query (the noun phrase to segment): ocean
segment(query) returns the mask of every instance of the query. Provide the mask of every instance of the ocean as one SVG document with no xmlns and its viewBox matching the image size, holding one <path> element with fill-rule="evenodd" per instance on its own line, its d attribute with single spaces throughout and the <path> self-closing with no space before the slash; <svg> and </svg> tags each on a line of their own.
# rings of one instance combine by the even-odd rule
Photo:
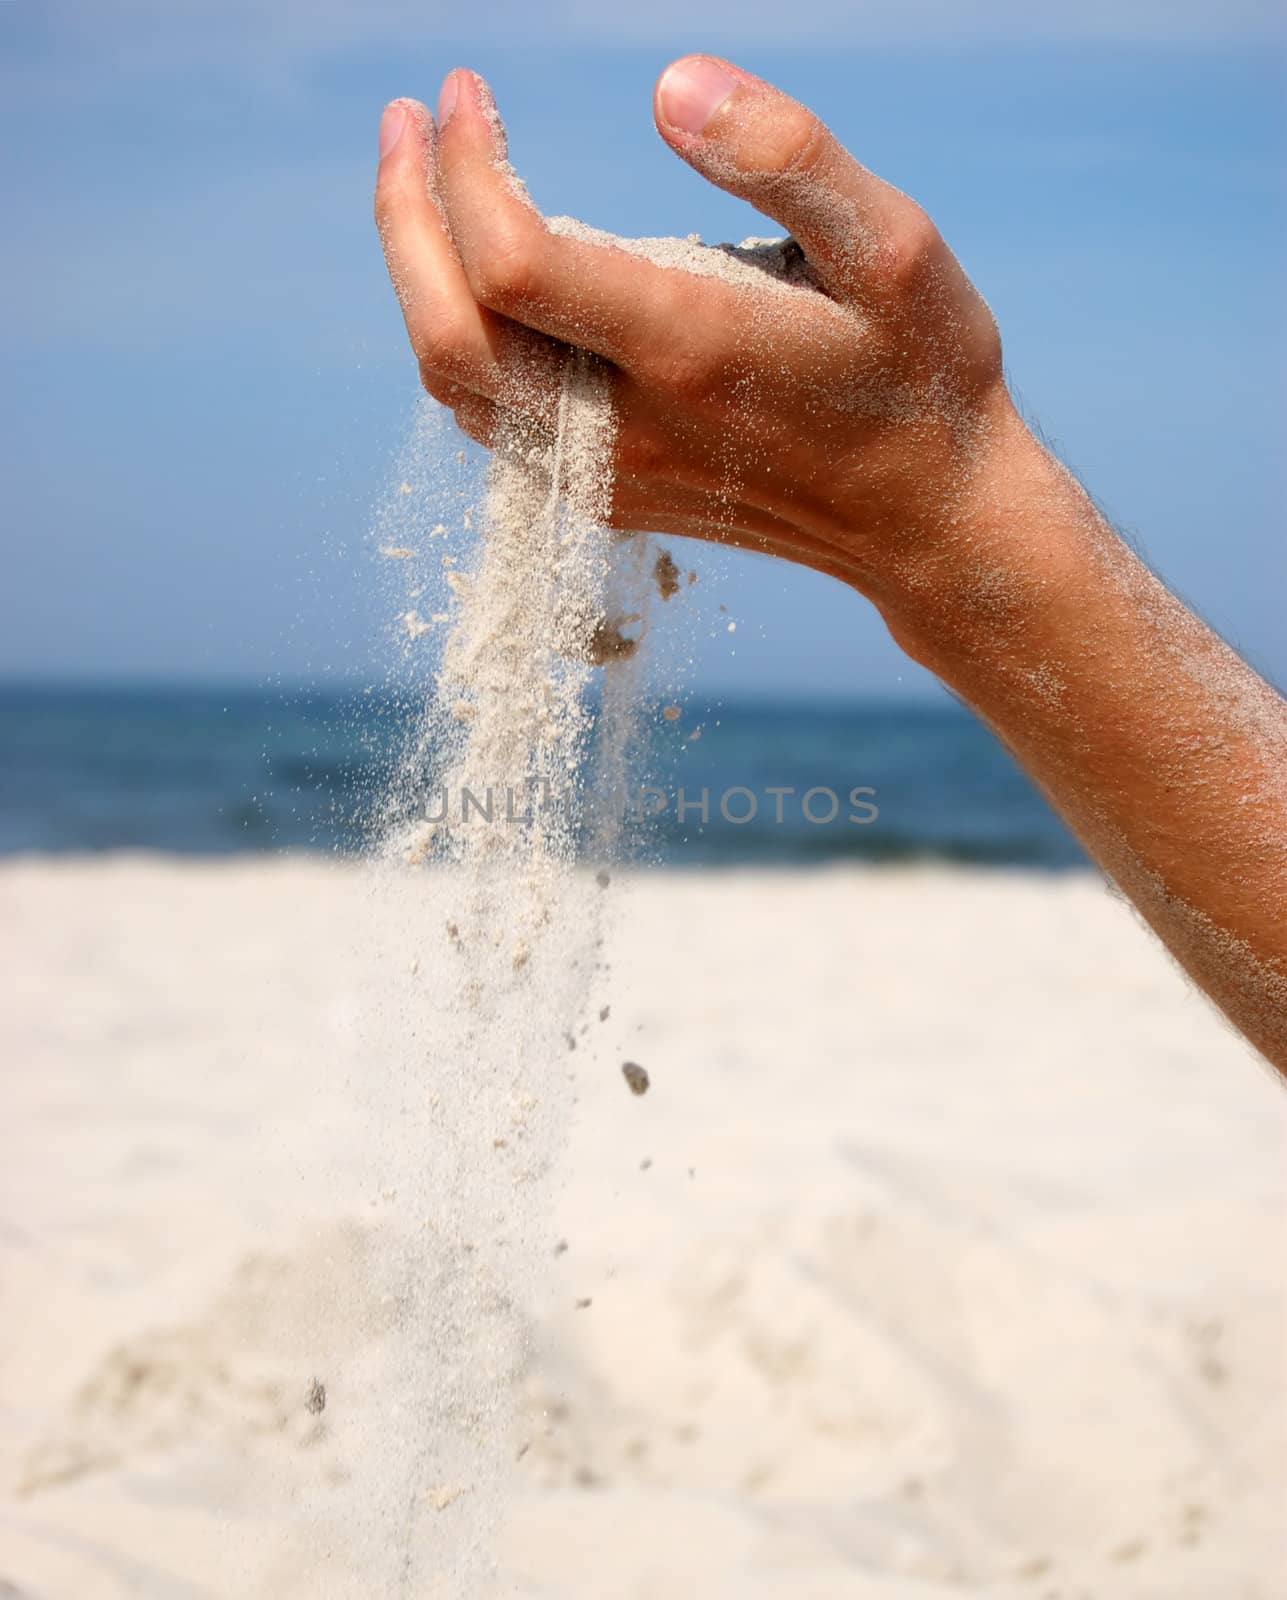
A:
<svg viewBox="0 0 1287 1600">
<path fill-rule="evenodd" d="M 249 852 L 309 851 L 355 853 L 367 843 L 372 800 L 381 793 L 406 734 L 406 700 L 386 691 L 286 692 L 208 688 L 88 688 L 0 687 L 0 854 L 146 850 L 212 856 Z M 1079 846 L 1002 746 L 976 719 L 954 704 L 771 704 L 727 700 L 686 706 L 673 721 L 658 712 L 627 791 L 596 791 L 597 802 L 623 812 L 630 854 L 661 866 L 788 865 L 840 859 L 874 862 L 933 860 L 1062 870 L 1086 863 Z M 472 796 L 471 826 L 501 825 L 506 807 L 521 812 L 532 796 Z M 458 812 L 464 797 L 438 795 L 433 807 Z"/>
</svg>

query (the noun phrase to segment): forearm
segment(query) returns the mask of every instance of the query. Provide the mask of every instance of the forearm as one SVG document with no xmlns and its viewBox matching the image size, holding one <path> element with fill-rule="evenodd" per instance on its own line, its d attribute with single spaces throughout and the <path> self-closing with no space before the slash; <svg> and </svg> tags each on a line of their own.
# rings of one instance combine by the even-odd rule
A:
<svg viewBox="0 0 1287 1600">
<path fill-rule="evenodd" d="M 1157 581 L 1101 519 L 1082 490 L 1014 421 L 971 505 L 926 564 L 909 573 L 904 598 L 883 607 L 896 638 L 991 724 L 1190 975 L 1280 1070 L 1287 1071 L 1287 703 Z"/>
</svg>

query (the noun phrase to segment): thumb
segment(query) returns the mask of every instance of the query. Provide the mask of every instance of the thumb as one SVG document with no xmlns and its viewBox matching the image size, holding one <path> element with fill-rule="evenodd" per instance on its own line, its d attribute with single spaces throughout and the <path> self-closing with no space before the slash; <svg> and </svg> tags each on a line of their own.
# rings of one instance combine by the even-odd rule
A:
<svg viewBox="0 0 1287 1600">
<path fill-rule="evenodd" d="M 762 80 L 715 56 L 684 56 L 662 72 L 655 91 L 654 110 L 659 133 L 681 157 L 717 186 L 742 198 L 786 227 L 795 237 L 828 290 L 841 299 L 861 299 L 881 264 L 897 252 L 899 230 L 923 214 L 908 198 L 860 165 L 810 110 Z"/>
</svg>

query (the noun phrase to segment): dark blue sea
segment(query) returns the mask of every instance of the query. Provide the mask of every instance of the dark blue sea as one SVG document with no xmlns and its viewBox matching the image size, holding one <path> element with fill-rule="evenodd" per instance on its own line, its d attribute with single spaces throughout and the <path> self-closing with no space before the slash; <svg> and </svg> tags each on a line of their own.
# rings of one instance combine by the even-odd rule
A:
<svg viewBox="0 0 1287 1600">
<path fill-rule="evenodd" d="M 384 691 L 264 692 L 251 690 L 0 687 L 0 854 L 150 850 L 196 855 L 289 851 L 357 852 L 367 840 L 370 814 L 405 739 L 409 720 L 405 700 Z M 873 862 L 932 860 L 1063 869 L 1085 863 L 1078 845 L 1001 745 L 977 720 L 952 703 L 811 705 L 722 702 L 686 706 L 674 723 L 658 717 L 626 790 L 601 802 L 624 807 L 632 852 L 661 865 L 797 864 L 839 859 Z"/>
</svg>

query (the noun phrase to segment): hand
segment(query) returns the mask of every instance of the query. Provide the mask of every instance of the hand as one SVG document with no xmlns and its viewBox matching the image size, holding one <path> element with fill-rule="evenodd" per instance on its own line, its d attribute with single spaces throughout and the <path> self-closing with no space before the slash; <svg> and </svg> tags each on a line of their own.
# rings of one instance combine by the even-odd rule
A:
<svg viewBox="0 0 1287 1600">
<path fill-rule="evenodd" d="M 568 346 L 587 348 L 607 362 L 617 424 L 613 520 L 615 526 L 703 536 L 777 554 L 844 578 L 879 602 L 901 603 L 953 539 L 972 538 L 981 500 L 1022 430 L 1004 389 L 999 340 L 991 314 L 920 206 L 860 166 L 809 111 L 768 84 L 716 58 L 687 57 L 668 68 L 657 85 L 654 114 L 662 137 L 700 172 L 779 221 L 803 248 L 813 286 L 744 286 L 659 265 L 611 244 L 552 232 L 509 171 L 502 128 L 483 80 L 460 68 L 443 85 L 437 126 L 419 103 L 395 100 L 385 112 L 375 213 L 426 389 L 454 411 L 464 432 L 493 443 L 501 408 L 550 423 Z"/>
</svg>

